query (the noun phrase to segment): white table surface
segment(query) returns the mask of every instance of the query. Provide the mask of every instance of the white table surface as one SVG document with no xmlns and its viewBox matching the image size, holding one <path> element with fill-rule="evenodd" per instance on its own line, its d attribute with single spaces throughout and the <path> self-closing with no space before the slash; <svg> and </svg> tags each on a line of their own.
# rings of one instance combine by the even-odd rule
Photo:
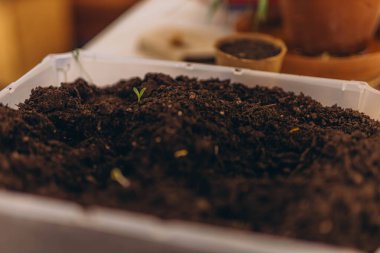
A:
<svg viewBox="0 0 380 253">
<path fill-rule="evenodd" d="M 139 57 L 146 57 L 138 49 L 138 41 L 141 34 L 157 26 L 167 25 L 184 26 L 200 26 L 228 30 L 228 18 L 223 10 L 218 11 L 211 19 L 208 13 L 210 0 L 146 0 L 139 3 L 126 12 L 112 24 L 108 27 L 85 46 L 85 49 L 91 52 L 103 53 L 115 55 Z"/>
</svg>

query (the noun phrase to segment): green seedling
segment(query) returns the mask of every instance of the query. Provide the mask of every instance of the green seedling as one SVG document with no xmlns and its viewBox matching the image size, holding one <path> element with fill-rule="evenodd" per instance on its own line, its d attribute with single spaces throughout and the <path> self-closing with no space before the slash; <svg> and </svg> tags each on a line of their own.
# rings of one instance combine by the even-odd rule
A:
<svg viewBox="0 0 380 253">
<path fill-rule="evenodd" d="M 80 49 L 76 49 L 72 51 L 72 54 L 75 61 L 78 65 L 80 69 L 80 70 L 84 75 L 88 82 L 93 83 L 93 81 L 91 77 L 85 69 L 80 59 Z"/>
<path fill-rule="evenodd" d="M 266 21 L 268 13 L 269 7 L 269 0 L 258 0 L 257 2 L 257 6 L 256 11 L 254 16 L 253 14 L 253 21 L 252 19 L 253 29 L 255 31 L 257 31 L 261 23 Z M 224 0 L 215 0 L 211 2 L 209 10 L 209 18 L 211 18 L 222 5 Z"/>
<path fill-rule="evenodd" d="M 139 104 L 141 101 L 141 99 L 146 89 L 147 88 L 142 88 L 139 92 L 138 89 L 135 87 L 134 86 L 133 90 L 137 97 L 138 101 Z"/>
<path fill-rule="evenodd" d="M 256 18 L 258 22 L 264 22 L 267 18 L 267 16 L 269 4 L 268 0 L 259 0 L 258 4 L 257 2 Z"/>
<path fill-rule="evenodd" d="M 261 23 L 266 21 L 267 17 L 268 10 L 269 8 L 269 4 L 268 0 L 259 0 L 258 3 L 257 8 L 254 19 L 254 30 L 257 31 Z"/>
</svg>

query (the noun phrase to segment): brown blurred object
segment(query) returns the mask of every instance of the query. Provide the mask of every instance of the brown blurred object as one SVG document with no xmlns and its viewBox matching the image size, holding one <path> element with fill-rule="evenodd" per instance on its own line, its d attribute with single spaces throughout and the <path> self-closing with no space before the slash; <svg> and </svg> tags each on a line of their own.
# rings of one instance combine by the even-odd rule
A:
<svg viewBox="0 0 380 253">
<path fill-rule="evenodd" d="M 298 54 L 294 52 L 289 52 L 285 58 L 283 69 L 284 73 L 322 77 L 342 79 L 366 81 L 371 85 L 376 85 L 380 83 L 380 41 L 375 39 L 370 42 L 366 51 L 362 53 L 344 57 L 336 57 L 325 54 L 313 57 Z"/>
<path fill-rule="evenodd" d="M 84 45 L 113 21 L 134 4 L 140 0 L 72 0 L 73 2 L 74 15 L 75 31 L 76 43 L 76 47 L 80 47 Z"/>
<path fill-rule="evenodd" d="M 327 52 L 331 54 L 340 55 L 347 55 L 359 52 L 365 49 L 368 43 L 375 33 L 378 17 L 380 4 L 380 0 L 306 0 L 281 0 L 280 3 L 283 18 L 285 38 L 287 43 L 290 48 L 296 48 L 305 54 L 316 55 Z"/>
<path fill-rule="evenodd" d="M 71 16 L 71 5 L 69 0 L 2 0 L 0 6 L 0 84 L 3 86 L 10 82 L 14 81 L 39 62 L 48 54 L 54 52 L 54 53 L 66 51 L 72 47 Z"/>
<path fill-rule="evenodd" d="M 283 65 L 282 72 L 292 74 L 342 79 L 367 81 L 370 85 L 380 87 L 380 37 L 370 39 L 367 47 L 364 51 L 342 57 L 331 55 L 326 53 L 313 56 L 303 55 L 300 51 L 290 48 L 285 58 Z M 242 15 L 238 20 L 236 28 L 237 31 L 251 31 L 252 27 L 252 12 L 251 14 Z M 261 27 L 260 31 L 282 39 L 286 37 L 282 26 L 279 24 L 272 26 L 265 26 Z M 321 35 L 318 41 L 326 41 Z"/>
<path fill-rule="evenodd" d="M 264 71 L 275 72 L 280 72 L 284 58 L 286 54 L 287 50 L 285 43 L 281 40 L 276 38 L 269 35 L 257 33 L 238 33 L 234 34 L 220 38 L 217 42 L 215 46 L 216 52 L 216 61 L 218 65 L 235 67 L 240 68 L 245 68 Z M 281 49 L 277 55 L 258 60 L 252 59 L 241 58 L 231 54 L 224 52 L 220 47 L 225 43 L 232 43 L 240 40 L 263 41 L 267 43 L 271 44 Z"/>
</svg>

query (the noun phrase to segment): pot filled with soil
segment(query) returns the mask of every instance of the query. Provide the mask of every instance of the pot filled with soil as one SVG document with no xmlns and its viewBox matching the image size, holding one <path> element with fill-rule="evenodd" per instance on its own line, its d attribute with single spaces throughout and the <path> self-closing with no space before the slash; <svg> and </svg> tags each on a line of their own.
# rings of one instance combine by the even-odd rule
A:
<svg viewBox="0 0 380 253">
<path fill-rule="evenodd" d="M 369 40 L 371 39 L 375 32 L 380 4 L 380 0 L 349 0 L 345 1 L 337 0 L 281 0 L 280 4 L 282 11 L 286 41 L 289 47 L 295 48 L 305 54 L 314 55 L 320 54 L 326 52 L 336 55 L 344 55 L 356 53 L 365 49 Z"/>
<path fill-rule="evenodd" d="M 378 81 L 380 74 L 380 41 L 376 40 L 372 40 L 365 51 L 359 54 L 356 54 L 344 57 L 333 56 L 328 54 L 324 54 L 316 56 L 309 56 L 295 52 L 290 52 L 285 56 L 282 72 L 292 74 L 313 76 L 329 78 L 333 78 L 347 80 L 358 80 L 367 82 L 371 85 L 375 85 L 380 81 Z"/>
<path fill-rule="evenodd" d="M 265 71 L 278 72 L 281 70 L 283 60 L 287 50 L 286 46 L 283 41 L 268 35 L 256 33 L 243 33 L 227 36 L 220 39 L 216 44 L 216 63 L 219 65 L 237 67 L 246 68 Z"/>
<path fill-rule="evenodd" d="M 310 240 L 369 250 L 377 248 L 380 228 L 379 213 L 376 197 L 380 177 L 377 165 L 380 156 L 367 157 L 374 152 L 370 147 L 380 148 L 380 123 L 352 110 L 345 110 L 336 106 L 325 107 L 309 97 L 286 92 L 279 88 L 247 87 L 227 80 L 209 79 L 203 81 L 185 76 L 172 77 L 167 75 L 149 73 L 144 77 L 119 81 L 113 86 L 98 88 L 81 79 L 58 87 L 36 88 L 28 99 L 15 110 L 0 105 L 1 127 L 0 131 L 1 147 L 0 188 L 71 200 L 86 205 L 98 205 L 145 213 L 167 219 L 179 219 Z M 349 154 L 356 154 L 353 160 Z M 362 214 L 367 218 L 361 221 Z"/>
<path fill-rule="evenodd" d="M 282 239 L 288 252 L 306 252 L 302 247 L 318 252 L 358 252 L 354 249 L 330 248 L 326 251 L 322 243 L 374 252 L 379 246 L 380 227 L 378 202 L 379 192 L 380 123 L 357 111 L 334 106 L 325 106 L 310 97 L 297 92 L 309 94 L 328 105 L 336 104 L 361 110 L 378 118 L 379 99 L 380 93 L 360 83 L 282 75 L 249 71 L 234 75 L 229 68 L 171 63 L 159 61 L 83 56 L 72 59 L 66 55 L 47 58 L 21 80 L 0 93 L 0 101 L 13 107 L 0 105 L 0 189 L 15 191 L 71 201 L 86 206 L 86 212 L 81 214 L 81 222 L 95 222 L 87 217 L 93 206 L 109 207 L 127 211 L 147 214 L 167 220 L 179 220 L 220 226 L 227 234 L 215 233 L 214 237 L 227 238 L 237 251 L 218 247 L 199 229 L 204 238 L 197 241 L 194 230 L 172 229 L 163 221 L 153 229 L 145 224 L 139 225 L 135 218 L 128 238 L 138 238 L 161 245 L 174 241 L 188 249 L 201 245 L 196 252 L 283 252 L 277 237 L 258 237 L 250 231 L 317 242 L 313 244 Z M 32 243 L 34 250 L 40 242 L 46 251 L 46 236 L 39 242 L 36 231 L 41 232 L 42 221 L 34 231 L 32 226 L 19 222 L 27 243 Z M 107 214 L 116 234 L 118 251 L 129 249 L 120 236 L 125 224 Z M 11 217 L 15 212 L 0 199 L 0 218 Z M 85 231 L 73 243 L 103 244 L 101 236 L 96 240 L 83 240 Z M 98 86 L 76 78 L 85 70 Z M 235 238 L 245 238 L 236 229 L 251 235 L 241 249 Z M 9 229 L 3 222 L 0 231 L 3 237 L 20 239 L 5 232 Z M 47 227 L 46 233 L 54 234 L 51 239 L 57 238 L 55 227 Z M 144 231 L 160 231 L 154 236 L 147 236 Z M 61 245 L 73 236 L 59 237 Z M 190 252 L 172 249 L 164 252 Z M 62 66 L 66 66 L 67 72 L 62 76 Z M 39 205 L 37 198 L 29 201 Z M 64 80 L 59 87 L 56 80 Z M 264 248 L 259 241 L 267 241 Z M 46 210 L 41 215 L 50 216 Z M 54 218 L 60 220 L 64 213 Z"/>
</svg>

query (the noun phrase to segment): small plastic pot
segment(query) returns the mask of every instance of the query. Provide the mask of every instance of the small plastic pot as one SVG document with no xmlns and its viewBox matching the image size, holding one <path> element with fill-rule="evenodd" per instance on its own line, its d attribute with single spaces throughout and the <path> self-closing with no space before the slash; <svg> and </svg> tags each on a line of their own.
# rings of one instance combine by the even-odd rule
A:
<svg viewBox="0 0 380 253">
<path fill-rule="evenodd" d="M 280 72 L 281 70 L 283 61 L 287 51 L 287 48 L 284 42 L 281 40 L 268 35 L 257 33 L 241 33 L 224 37 L 218 40 L 215 46 L 216 50 L 216 62 L 218 65 L 245 68 L 256 70 L 266 71 L 273 72 Z M 258 60 L 242 58 L 236 56 L 225 52 L 221 50 L 221 46 L 225 43 L 228 43 L 241 40 L 242 39 L 247 39 L 257 41 L 264 41 L 274 45 L 280 49 L 280 51 L 277 55 Z"/>
</svg>

